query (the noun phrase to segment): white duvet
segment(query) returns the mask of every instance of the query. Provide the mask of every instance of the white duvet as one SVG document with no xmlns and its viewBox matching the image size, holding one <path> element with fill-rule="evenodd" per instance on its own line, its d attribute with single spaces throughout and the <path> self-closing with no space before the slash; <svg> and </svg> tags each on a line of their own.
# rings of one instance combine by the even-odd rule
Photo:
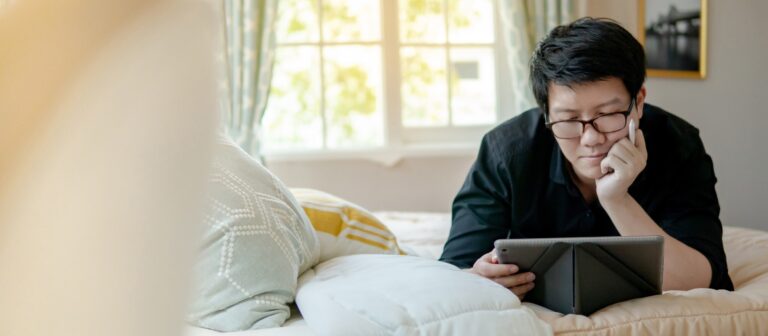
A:
<svg viewBox="0 0 768 336">
<path fill-rule="evenodd" d="M 301 316 L 292 310 L 292 317 L 283 327 L 226 334 L 231 336 L 382 335 L 553 335 L 550 326 L 536 317 L 533 311 L 522 305 L 511 292 L 489 280 L 462 271 L 451 265 L 434 260 L 439 254 L 448 232 L 449 214 L 377 213 L 398 238 L 401 247 L 410 253 L 423 256 L 361 255 L 339 257 L 320 264 L 304 273 L 299 280 L 299 287 L 296 299 Z M 221 335 L 216 332 L 190 327 L 186 336 L 200 336 Z"/>
<path fill-rule="evenodd" d="M 300 279 L 296 302 L 309 327 L 319 335 L 340 336 L 353 335 L 552 335 L 550 327 L 536 317 L 535 313 L 520 304 L 518 298 L 507 289 L 489 280 L 458 269 L 451 265 L 422 257 L 387 255 L 352 255 L 329 260 L 304 273 Z"/>
</svg>

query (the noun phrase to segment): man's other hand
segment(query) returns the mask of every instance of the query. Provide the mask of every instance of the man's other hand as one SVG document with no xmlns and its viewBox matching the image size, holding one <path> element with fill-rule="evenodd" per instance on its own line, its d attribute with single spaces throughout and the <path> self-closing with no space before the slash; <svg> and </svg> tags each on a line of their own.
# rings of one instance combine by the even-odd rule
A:
<svg viewBox="0 0 768 336">
<path fill-rule="evenodd" d="M 467 270 L 468 271 L 492 280 L 511 290 L 522 301 L 526 293 L 533 289 L 535 276 L 533 273 L 529 272 L 518 274 L 519 270 L 518 266 L 513 264 L 499 264 L 495 251 L 493 250 L 478 259 L 474 264 L 472 268 Z"/>
</svg>

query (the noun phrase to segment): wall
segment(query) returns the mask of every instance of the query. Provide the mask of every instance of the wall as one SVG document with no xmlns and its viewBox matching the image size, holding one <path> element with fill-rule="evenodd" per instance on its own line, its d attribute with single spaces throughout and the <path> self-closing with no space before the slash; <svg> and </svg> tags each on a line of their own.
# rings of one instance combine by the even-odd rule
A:
<svg viewBox="0 0 768 336">
<path fill-rule="evenodd" d="M 761 130 L 768 127 L 768 109 L 761 98 L 768 87 L 768 41 L 765 36 L 768 26 L 762 15 L 768 12 L 768 2 L 761 0 L 718 2 L 709 0 L 709 77 L 702 81 L 659 79 L 654 78 L 647 81 L 650 101 L 673 111 L 700 128 L 704 143 L 714 161 L 719 182 L 717 187 L 722 207 L 722 219 L 725 224 L 768 229 L 768 176 L 763 170 L 768 168 L 768 133 Z"/>
<path fill-rule="evenodd" d="M 390 168 L 375 162 L 359 160 L 346 160 L 291 162 L 268 162 L 268 167 L 290 187 L 310 187 L 329 192 L 352 201 L 372 210 L 429 211 L 449 211 L 452 200 L 461 185 L 468 170 L 475 158 L 473 154 L 448 157 L 414 158 L 404 159 Z"/>
<path fill-rule="evenodd" d="M 768 24 L 763 18 L 764 13 L 768 13 L 768 2 L 763 0 L 750 0 L 727 2 L 709 0 L 708 77 L 704 80 L 692 80 L 649 78 L 647 84 L 649 101 L 681 116 L 699 128 L 707 150 L 713 158 L 719 181 L 717 187 L 722 208 L 721 218 L 725 224 L 768 229 L 768 175 L 762 171 L 768 167 L 768 132 L 762 132 L 760 128 L 768 128 L 768 101 L 761 99 L 768 88 L 768 43 L 764 35 L 768 33 Z M 451 202 L 474 158 L 473 154 L 467 153 L 448 157 L 406 159 L 390 168 L 372 162 L 349 160 L 289 162 L 270 162 L 269 167 L 289 185 L 312 187 L 332 192 L 375 210 L 449 211 Z M 586 10 L 590 16 L 614 17 L 628 28 L 636 27 L 635 2 L 607 0 L 588 0 Z"/>
</svg>

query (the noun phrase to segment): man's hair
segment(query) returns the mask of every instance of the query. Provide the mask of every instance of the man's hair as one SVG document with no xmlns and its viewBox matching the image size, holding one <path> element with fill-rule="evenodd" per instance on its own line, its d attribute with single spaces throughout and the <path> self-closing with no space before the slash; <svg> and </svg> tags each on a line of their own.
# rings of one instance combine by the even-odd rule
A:
<svg viewBox="0 0 768 336">
<path fill-rule="evenodd" d="M 538 105 L 545 115 L 548 111 L 548 91 L 550 83 L 568 86 L 604 80 L 613 77 L 620 79 L 631 96 L 635 97 L 641 88 L 646 76 L 644 51 L 642 45 L 625 29 L 616 22 L 608 19 L 585 17 L 566 25 L 556 27 L 539 43 L 531 59 L 530 74 L 532 89 Z"/>
</svg>

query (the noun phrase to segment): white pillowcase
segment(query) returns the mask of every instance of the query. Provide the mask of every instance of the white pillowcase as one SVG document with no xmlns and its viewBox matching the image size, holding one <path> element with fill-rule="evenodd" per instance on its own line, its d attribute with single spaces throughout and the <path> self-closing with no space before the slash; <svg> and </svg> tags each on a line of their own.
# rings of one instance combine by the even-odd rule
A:
<svg viewBox="0 0 768 336">
<path fill-rule="evenodd" d="M 320 264 L 304 273 L 299 280 L 299 289 L 296 301 L 303 316 L 312 330 L 320 335 L 487 335 L 551 335 L 552 331 L 549 325 L 538 319 L 531 310 L 521 305 L 519 299 L 510 291 L 492 281 L 464 271 L 446 263 L 418 257 L 389 255 L 353 255 L 335 258 Z"/>
<path fill-rule="evenodd" d="M 188 319 L 192 325 L 219 331 L 232 331 L 278 327 L 289 317 L 288 303 L 293 301 L 296 292 L 298 275 L 316 263 L 319 256 L 317 237 L 304 212 L 290 193 L 277 178 L 232 142 L 222 138 L 216 146 L 214 168 L 210 180 L 210 202 L 206 217 L 206 228 L 199 258 L 196 266 L 197 288 Z"/>
</svg>

